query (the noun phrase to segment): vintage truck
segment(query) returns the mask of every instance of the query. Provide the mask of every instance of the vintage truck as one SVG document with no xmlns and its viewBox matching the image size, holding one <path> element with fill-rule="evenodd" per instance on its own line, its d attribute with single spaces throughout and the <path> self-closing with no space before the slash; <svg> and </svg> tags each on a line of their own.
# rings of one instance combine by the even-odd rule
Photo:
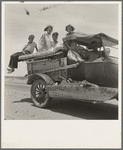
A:
<svg viewBox="0 0 123 150">
<path fill-rule="evenodd" d="M 18 60 L 22 61 L 26 60 L 27 64 L 28 75 L 28 79 L 27 84 L 31 86 L 31 97 L 33 102 L 36 106 L 41 108 L 46 107 L 49 105 L 52 98 L 61 99 L 65 99 L 94 102 L 103 102 L 107 100 L 114 99 L 118 99 L 118 58 L 110 56 L 110 54 L 105 57 L 99 58 L 92 61 L 84 61 L 80 63 L 71 60 L 66 56 L 69 50 L 64 46 L 57 49 L 57 51 L 43 51 L 40 55 L 35 54 L 31 55 L 20 56 Z M 63 45 L 68 44 L 73 41 L 80 45 L 85 47 L 85 48 L 89 47 L 89 46 L 92 41 L 96 41 L 98 43 L 98 47 L 99 51 L 105 51 L 106 49 L 111 50 L 117 50 L 118 40 L 110 37 L 103 33 L 96 34 L 90 35 L 79 32 L 76 32 L 70 36 L 63 39 Z"/>
</svg>

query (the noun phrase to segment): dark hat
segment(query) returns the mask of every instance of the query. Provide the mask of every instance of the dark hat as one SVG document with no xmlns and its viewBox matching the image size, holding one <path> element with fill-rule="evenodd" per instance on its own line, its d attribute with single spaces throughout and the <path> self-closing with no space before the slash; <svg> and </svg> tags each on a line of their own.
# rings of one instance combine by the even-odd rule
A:
<svg viewBox="0 0 123 150">
<path fill-rule="evenodd" d="M 73 32 L 75 28 L 71 25 L 70 24 L 66 26 L 65 29 L 67 32 L 67 28 L 69 27 L 73 28 L 72 29 Z"/>
<path fill-rule="evenodd" d="M 56 35 L 57 37 L 59 35 L 58 32 L 54 32 L 52 35 L 52 36 Z"/>
<path fill-rule="evenodd" d="M 46 31 L 47 31 L 48 28 L 54 29 L 53 28 L 51 25 L 49 25 L 43 30 Z"/>
</svg>

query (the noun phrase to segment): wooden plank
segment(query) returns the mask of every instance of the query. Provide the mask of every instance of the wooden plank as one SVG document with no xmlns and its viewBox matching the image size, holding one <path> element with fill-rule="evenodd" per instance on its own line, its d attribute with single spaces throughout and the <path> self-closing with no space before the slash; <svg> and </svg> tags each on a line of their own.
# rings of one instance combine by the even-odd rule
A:
<svg viewBox="0 0 123 150">
<path fill-rule="evenodd" d="M 54 59 L 52 60 L 43 61 L 41 62 L 42 61 L 38 62 L 34 62 L 32 63 L 33 67 L 33 72 L 35 72 L 37 70 L 41 71 L 39 72 L 50 70 L 54 68 L 58 68 L 60 65 L 60 61 L 58 59 Z"/>
<path fill-rule="evenodd" d="M 62 67 L 56 68 L 55 68 L 51 70 L 46 71 L 47 74 L 49 72 L 60 71 L 72 68 L 76 68 L 79 64 L 80 63 L 75 63 L 77 64 L 74 64 Z"/>
</svg>

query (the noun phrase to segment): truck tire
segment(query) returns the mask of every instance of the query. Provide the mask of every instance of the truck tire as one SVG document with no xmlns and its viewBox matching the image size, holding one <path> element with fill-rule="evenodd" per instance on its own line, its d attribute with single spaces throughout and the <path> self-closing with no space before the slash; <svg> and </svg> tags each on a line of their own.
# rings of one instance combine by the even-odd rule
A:
<svg viewBox="0 0 123 150">
<path fill-rule="evenodd" d="M 32 100 L 35 105 L 36 106 L 42 108 L 44 108 L 48 106 L 50 102 L 50 98 L 46 90 L 46 82 L 42 79 L 37 79 L 39 80 L 34 81 L 31 87 L 31 96 Z"/>
</svg>

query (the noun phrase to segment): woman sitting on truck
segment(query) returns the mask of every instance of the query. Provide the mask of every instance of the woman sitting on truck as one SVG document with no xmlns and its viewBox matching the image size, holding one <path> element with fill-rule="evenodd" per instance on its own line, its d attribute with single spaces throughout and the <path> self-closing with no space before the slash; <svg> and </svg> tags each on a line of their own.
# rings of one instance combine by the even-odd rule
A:
<svg viewBox="0 0 123 150">
<path fill-rule="evenodd" d="M 50 38 L 50 36 L 53 30 L 53 27 L 50 25 L 48 25 L 44 30 L 44 31 L 40 38 L 38 48 L 40 53 L 42 51 L 51 49 L 53 47 L 52 42 Z"/>
<path fill-rule="evenodd" d="M 70 24 L 66 26 L 65 29 L 68 33 L 67 32 L 66 37 L 69 36 L 74 33 L 75 28 L 71 25 Z"/>
</svg>

